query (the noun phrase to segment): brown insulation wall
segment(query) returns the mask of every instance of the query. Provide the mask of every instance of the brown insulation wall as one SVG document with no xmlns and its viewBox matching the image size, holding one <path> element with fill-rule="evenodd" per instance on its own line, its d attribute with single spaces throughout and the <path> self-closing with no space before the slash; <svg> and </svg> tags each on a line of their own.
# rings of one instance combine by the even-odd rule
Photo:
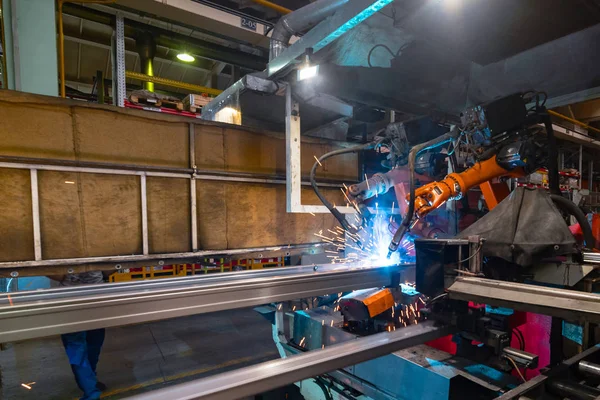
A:
<svg viewBox="0 0 600 400">
<path fill-rule="evenodd" d="M 255 130 L 148 112 L 90 104 L 0 90 L 0 156 L 15 156 L 189 168 L 189 123 L 194 123 L 196 168 L 206 170 L 285 175 L 285 142 L 283 134 Z M 140 254 L 142 250 L 140 188 L 140 177 L 45 171 L 38 171 L 43 259 L 130 254 Z M 334 226 L 336 221 L 329 215 L 286 214 L 285 185 L 206 181 L 198 180 L 197 186 L 199 249 L 217 249 L 251 247 L 317 241 L 312 232 Z M 189 179 L 147 177 L 149 248 L 151 253 L 183 252 L 191 250 Z M 0 261 L 33 260 L 33 235 L 29 170 L 0 169 Z M 328 160 L 319 176 L 327 178 L 354 181 L 357 173 L 357 160 L 354 154 Z M 302 174 L 307 177 L 314 160 L 313 155 L 320 155 L 338 146 L 315 139 L 305 139 L 302 145 Z M 318 204 L 311 188 L 303 187 L 302 199 L 305 204 Z M 340 190 L 330 190 L 325 192 L 334 201 L 342 205 L 343 199 Z"/>
</svg>

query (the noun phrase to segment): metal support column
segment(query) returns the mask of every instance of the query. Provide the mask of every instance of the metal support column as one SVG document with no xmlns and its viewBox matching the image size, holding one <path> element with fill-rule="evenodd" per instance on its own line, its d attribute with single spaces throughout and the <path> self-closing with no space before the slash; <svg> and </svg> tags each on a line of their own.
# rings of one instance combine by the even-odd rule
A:
<svg viewBox="0 0 600 400">
<path fill-rule="evenodd" d="M 324 205 L 302 205 L 301 196 L 301 175 L 302 171 L 301 166 L 301 119 L 298 102 L 294 101 L 291 94 L 291 87 L 288 85 L 285 92 L 286 104 L 286 114 L 285 118 L 286 126 L 286 208 L 288 213 L 329 213 L 329 211 Z M 352 207 L 336 207 L 338 211 L 345 214 L 354 213 L 355 209 Z"/>
<path fill-rule="evenodd" d="M 125 59 L 124 25 L 124 19 L 123 14 L 119 13 L 116 15 L 115 44 L 115 74 L 114 76 L 116 93 L 112 93 L 116 98 L 116 105 L 123 108 L 126 95 Z"/>
<path fill-rule="evenodd" d="M 286 104 L 286 114 L 285 118 L 286 128 L 286 175 L 287 207 L 287 212 L 290 213 L 299 211 L 301 207 L 301 196 L 300 192 L 301 188 L 301 167 L 300 163 L 301 157 L 301 138 L 300 123 L 299 106 L 298 102 L 292 100 L 291 91 L 291 87 L 288 85 L 285 92 Z"/>
<path fill-rule="evenodd" d="M 193 175 L 190 181 L 190 199 L 191 231 L 191 235 L 192 251 L 197 251 L 198 249 L 197 215 L 197 204 L 196 181 L 195 177 Z M 189 123 L 189 148 L 190 168 L 196 171 L 195 148 L 195 127 L 193 123 Z"/>
<path fill-rule="evenodd" d="M 35 260 L 38 261 L 42 260 L 41 232 L 40 225 L 39 193 L 38 192 L 38 177 L 36 169 L 30 169 L 31 185 L 32 209 L 33 224 L 34 246 L 34 250 Z"/>
<path fill-rule="evenodd" d="M 142 227 L 142 247 L 144 256 L 149 254 L 148 237 L 148 223 L 147 200 L 147 194 L 146 175 L 140 175 L 141 200 L 141 205 Z"/>
</svg>

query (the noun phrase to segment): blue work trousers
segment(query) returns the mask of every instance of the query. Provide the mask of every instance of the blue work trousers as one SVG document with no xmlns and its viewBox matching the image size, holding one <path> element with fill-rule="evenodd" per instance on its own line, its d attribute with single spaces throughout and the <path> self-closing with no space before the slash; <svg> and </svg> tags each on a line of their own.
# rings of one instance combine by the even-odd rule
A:
<svg viewBox="0 0 600 400">
<path fill-rule="evenodd" d="M 92 400 L 99 399 L 101 393 L 97 386 L 96 367 L 99 359 L 99 355 L 105 338 L 105 329 L 97 329 L 88 331 L 63 334 L 61 337 L 65 349 L 77 384 L 84 394 L 80 400 Z"/>
</svg>

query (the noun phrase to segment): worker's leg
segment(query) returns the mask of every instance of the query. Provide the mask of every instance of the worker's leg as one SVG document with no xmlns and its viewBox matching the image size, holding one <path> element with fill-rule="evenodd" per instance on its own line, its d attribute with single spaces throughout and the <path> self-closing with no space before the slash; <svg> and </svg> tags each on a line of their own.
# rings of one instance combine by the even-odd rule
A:
<svg viewBox="0 0 600 400">
<path fill-rule="evenodd" d="M 80 400 L 92 400 L 99 399 L 101 393 L 96 386 L 97 382 L 95 373 L 88 358 L 86 332 L 78 332 L 74 333 L 64 334 L 61 337 L 77 384 L 84 393 Z"/>
<path fill-rule="evenodd" d="M 86 332 L 87 347 L 88 355 L 88 359 L 93 371 L 95 373 L 101 349 L 104 341 L 105 335 L 105 329 L 101 329 L 91 330 Z"/>
</svg>

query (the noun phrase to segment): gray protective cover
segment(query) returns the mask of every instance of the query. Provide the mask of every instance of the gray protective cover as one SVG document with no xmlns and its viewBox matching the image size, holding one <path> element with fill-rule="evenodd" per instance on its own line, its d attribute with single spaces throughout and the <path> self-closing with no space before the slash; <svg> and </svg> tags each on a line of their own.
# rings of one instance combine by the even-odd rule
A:
<svg viewBox="0 0 600 400">
<path fill-rule="evenodd" d="M 487 214 L 475 223 L 456 236 L 467 239 L 471 235 L 478 235 L 486 239 L 482 248 L 484 257 L 497 257 L 524 266 L 528 266 L 542 258 L 569 254 L 575 251 L 576 241 L 558 210 L 553 203 L 546 191 L 539 189 L 531 189 L 520 187 L 515 190 L 505 199 Z"/>
</svg>

